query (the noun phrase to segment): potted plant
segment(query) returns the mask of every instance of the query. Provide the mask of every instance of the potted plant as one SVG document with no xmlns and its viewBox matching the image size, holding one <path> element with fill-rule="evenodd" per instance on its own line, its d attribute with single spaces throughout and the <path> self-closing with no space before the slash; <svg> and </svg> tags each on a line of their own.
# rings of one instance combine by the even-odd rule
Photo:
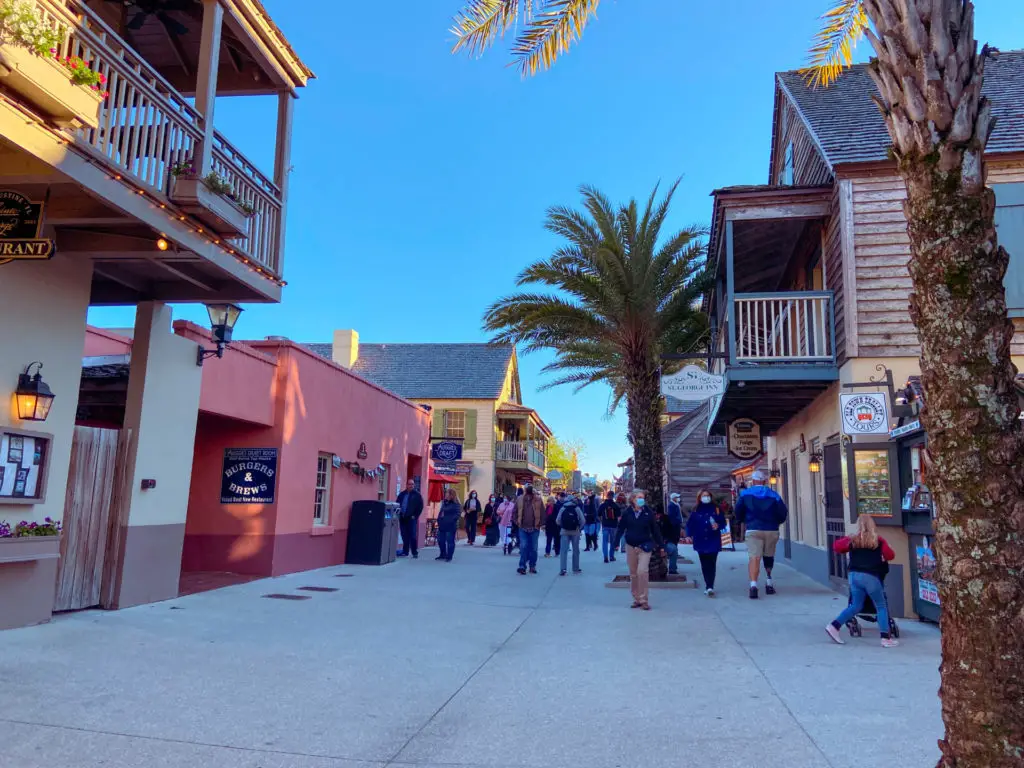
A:
<svg viewBox="0 0 1024 768">
<path fill-rule="evenodd" d="M 60 549 L 61 522 L 46 518 L 42 523 L 23 521 L 12 527 L 9 523 L 0 521 L 0 595 L 3 605 L 0 615 L 0 630 L 42 623 L 49 620 L 52 612 Z"/>
<path fill-rule="evenodd" d="M 66 37 L 66 28 L 52 25 L 42 18 L 33 4 L 22 0 L 0 0 L 0 79 L 6 87 L 20 95 L 60 127 L 76 127 L 84 125 L 94 129 L 98 124 L 101 101 L 106 97 L 105 76 L 93 70 L 89 63 L 78 57 L 59 57 L 58 52 Z"/>
<path fill-rule="evenodd" d="M 169 196 L 174 202 L 207 224 L 211 230 L 225 237 L 243 236 L 247 234 L 249 217 L 253 215 L 254 207 L 239 199 L 232 184 L 215 170 L 201 176 L 190 158 L 171 167 Z"/>
</svg>

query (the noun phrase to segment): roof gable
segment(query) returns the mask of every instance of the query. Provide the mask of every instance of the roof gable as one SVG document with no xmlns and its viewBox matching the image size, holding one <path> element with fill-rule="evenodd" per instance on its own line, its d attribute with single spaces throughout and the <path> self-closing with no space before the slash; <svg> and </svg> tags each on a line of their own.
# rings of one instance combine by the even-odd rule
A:
<svg viewBox="0 0 1024 768">
<path fill-rule="evenodd" d="M 830 168 L 846 163 L 887 161 L 891 142 L 881 114 L 871 97 L 879 92 L 868 74 L 866 63 L 847 69 L 833 85 L 827 88 L 811 88 L 800 71 L 777 73 L 777 85 L 799 114 Z M 1024 152 L 1024 51 L 1007 51 L 986 63 L 983 94 L 991 100 L 996 125 L 987 147 L 989 153 Z"/>
<path fill-rule="evenodd" d="M 476 399 L 499 400 L 504 389 L 508 370 L 514 358 L 515 348 L 511 345 L 473 344 L 361 344 L 357 360 L 351 369 L 356 373 L 402 397 L 415 400 L 442 399 Z M 322 357 L 332 360 L 332 344 L 306 344 L 305 346 Z"/>
</svg>

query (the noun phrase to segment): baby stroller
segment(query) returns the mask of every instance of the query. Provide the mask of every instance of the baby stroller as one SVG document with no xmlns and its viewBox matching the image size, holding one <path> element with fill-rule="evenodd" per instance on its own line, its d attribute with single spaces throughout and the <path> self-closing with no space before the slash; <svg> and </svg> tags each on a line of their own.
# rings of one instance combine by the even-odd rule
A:
<svg viewBox="0 0 1024 768">
<path fill-rule="evenodd" d="M 519 548 L 519 528 L 517 525 L 513 524 L 510 528 L 508 539 L 504 546 L 504 554 L 509 555 Z"/>
<path fill-rule="evenodd" d="M 851 637 L 862 637 L 863 630 L 858 619 L 872 623 L 878 623 L 878 614 L 877 609 L 871 597 L 866 594 L 864 604 L 861 611 L 847 622 L 847 627 Z M 900 630 L 895 620 L 887 610 L 890 636 L 894 638 L 899 638 Z M 883 588 L 889 569 L 887 564 L 881 576 Z M 852 602 L 852 593 L 848 599 L 848 604 Z"/>
</svg>

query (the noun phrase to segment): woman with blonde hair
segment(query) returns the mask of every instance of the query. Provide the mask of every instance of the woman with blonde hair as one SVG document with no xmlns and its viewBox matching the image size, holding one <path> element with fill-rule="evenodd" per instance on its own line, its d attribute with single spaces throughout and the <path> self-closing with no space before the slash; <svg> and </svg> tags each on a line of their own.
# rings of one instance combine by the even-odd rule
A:
<svg viewBox="0 0 1024 768">
<path fill-rule="evenodd" d="M 869 515 L 859 515 L 857 533 L 851 537 L 843 537 L 834 543 L 834 551 L 841 554 L 849 553 L 849 570 L 850 602 L 846 609 L 825 628 L 827 633 L 837 644 L 844 644 L 840 634 L 840 628 L 862 610 L 866 597 L 870 597 L 876 606 L 883 647 L 895 647 L 899 642 L 890 636 L 888 611 L 883 583 L 884 576 L 888 569 L 887 563 L 895 558 L 895 554 L 885 539 L 878 535 L 874 519 Z"/>
</svg>

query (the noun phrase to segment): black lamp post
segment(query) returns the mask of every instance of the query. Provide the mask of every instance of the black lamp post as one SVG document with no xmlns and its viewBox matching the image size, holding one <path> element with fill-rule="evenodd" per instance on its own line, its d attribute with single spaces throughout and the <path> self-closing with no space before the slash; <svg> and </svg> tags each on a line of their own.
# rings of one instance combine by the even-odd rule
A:
<svg viewBox="0 0 1024 768">
<path fill-rule="evenodd" d="M 16 394 L 18 417 L 24 421 L 45 421 L 48 415 L 55 396 L 41 377 L 42 363 L 37 361 L 29 364 L 24 373 L 20 374 Z M 38 366 L 36 373 L 32 376 L 31 371 L 32 366 Z"/>
<path fill-rule="evenodd" d="M 216 344 L 216 349 L 207 350 L 200 345 L 197 355 L 197 365 L 202 367 L 204 359 L 212 357 L 222 358 L 226 347 L 230 344 L 234 326 L 243 309 L 233 304 L 224 303 L 207 305 L 213 337 Z"/>
</svg>

